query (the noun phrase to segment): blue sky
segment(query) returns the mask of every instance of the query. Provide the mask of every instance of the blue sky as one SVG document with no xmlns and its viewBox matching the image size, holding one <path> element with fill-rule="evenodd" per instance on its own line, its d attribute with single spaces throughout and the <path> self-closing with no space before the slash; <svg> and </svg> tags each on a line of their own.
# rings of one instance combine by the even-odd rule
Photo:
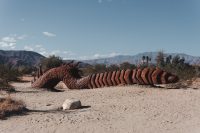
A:
<svg viewBox="0 0 200 133">
<path fill-rule="evenodd" d="M 132 55 L 143 52 L 164 50 L 166 52 L 178 52 L 198 56 L 200 56 L 200 0 L 0 0 L 0 49 L 11 50 L 32 50 L 47 56 L 51 54 L 59 55 L 65 59 L 86 59 L 115 56 L 119 54 Z"/>
</svg>

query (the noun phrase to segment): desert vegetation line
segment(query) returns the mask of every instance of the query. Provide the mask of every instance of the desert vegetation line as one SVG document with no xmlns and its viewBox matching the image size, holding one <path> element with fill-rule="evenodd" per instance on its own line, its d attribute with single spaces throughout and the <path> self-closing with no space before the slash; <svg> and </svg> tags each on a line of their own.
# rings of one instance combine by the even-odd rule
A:
<svg viewBox="0 0 200 133">
<path fill-rule="evenodd" d="M 101 73 L 97 73 L 83 77 L 80 76 L 78 67 L 78 63 L 72 63 L 74 62 L 66 64 L 65 64 L 55 68 L 53 68 L 49 70 L 43 74 L 40 67 L 37 74 L 37 79 L 35 79 L 32 83 L 32 87 L 39 88 L 53 88 L 61 81 L 63 81 L 69 89 L 86 89 L 99 88 L 108 86 L 127 85 L 136 84 L 147 85 L 162 84 L 175 83 L 179 80 L 177 76 L 165 71 L 160 69 L 161 68 L 143 68 L 132 69 L 113 71 Z"/>
</svg>

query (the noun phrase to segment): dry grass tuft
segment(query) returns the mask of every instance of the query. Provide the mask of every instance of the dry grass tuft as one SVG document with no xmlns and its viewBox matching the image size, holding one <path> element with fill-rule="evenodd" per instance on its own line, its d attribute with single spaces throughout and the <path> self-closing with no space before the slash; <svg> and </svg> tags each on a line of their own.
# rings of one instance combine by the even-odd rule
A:
<svg viewBox="0 0 200 133">
<path fill-rule="evenodd" d="M 19 100 L 15 100 L 13 99 L 9 96 L 5 98 L 0 98 L 0 119 L 6 119 L 4 118 L 12 115 L 22 114 L 27 111 L 26 107 L 23 101 Z"/>
</svg>

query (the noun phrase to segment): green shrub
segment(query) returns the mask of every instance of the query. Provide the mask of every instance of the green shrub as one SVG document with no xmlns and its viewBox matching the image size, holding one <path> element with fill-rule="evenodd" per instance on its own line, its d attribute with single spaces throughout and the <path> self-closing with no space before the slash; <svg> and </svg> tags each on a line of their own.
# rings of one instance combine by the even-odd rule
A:
<svg viewBox="0 0 200 133">
<path fill-rule="evenodd" d="M 13 68 L 9 67 L 11 66 L 5 65 L 0 65 L 0 78 L 7 82 L 12 81 L 18 81 L 20 76 L 22 75 L 17 69 Z"/>
<path fill-rule="evenodd" d="M 196 68 L 193 66 L 187 63 L 185 63 L 185 59 L 184 58 L 180 58 L 180 56 L 175 56 L 173 57 L 170 55 L 165 58 L 165 61 L 164 58 L 164 53 L 159 52 L 158 56 L 157 57 L 157 66 L 167 71 L 175 74 L 181 79 L 185 80 L 193 78 L 197 76 L 198 76 L 198 70 L 200 70 L 200 69 Z"/>
<path fill-rule="evenodd" d="M 48 70 L 52 68 L 58 67 L 63 64 L 63 61 L 60 57 L 53 55 L 51 56 L 50 56 L 47 58 L 45 58 L 41 60 L 41 64 L 44 70 L 44 71 Z"/>
<path fill-rule="evenodd" d="M 120 70 L 124 69 L 124 70 L 128 69 L 132 69 L 137 67 L 133 64 L 127 63 L 129 62 L 125 62 L 119 65 L 119 66 L 114 64 L 107 66 L 104 64 L 97 64 L 93 66 L 87 67 L 82 69 L 84 77 L 85 76 L 92 74 L 97 73 L 107 72 Z"/>
<path fill-rule="evenodd" d="M 119 66 L 114 64 L 111 65 L 107 67 L 107 71 L 114 71 L 119 70 Z"/>
<path fill-rule="evenodd" d="M 121 64 L 120 63 L 119 69 L 121 70 L 125 69 L 123 70 L 129 69 L 133 69 L 137 67 L 133 64 L 128 63 L 130 62 L 125 62 Z"/>
<path fill-rule="evenodd" d="M 20 72 L 18 73 L 25 74 L 32 74 L 33 71 L 36 71 L 35 67 L 27 66 L 20 66 L 16 69 Z"/>
</svg>

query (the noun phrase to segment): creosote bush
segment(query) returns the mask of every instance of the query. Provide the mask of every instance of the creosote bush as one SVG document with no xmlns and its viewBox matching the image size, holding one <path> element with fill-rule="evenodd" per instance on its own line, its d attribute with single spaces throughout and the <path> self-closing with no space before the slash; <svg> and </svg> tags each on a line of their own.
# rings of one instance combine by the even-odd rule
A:
<svg viewBox="0 0 200 133">
<path fill-rule="evenodd" d="M 129 62 L 125 62 L 123 63 L 122 63 L 119 65 L 114 64 L 110 65 L 101 64 L 97 64 L 93 66 L 85 67 L 87 68 L 82 68 L 83 74 L 85 76 L 96 73 L 100 73 L 112 71 L 122 70 L 122 69 L 126 70 L 127 69 L 132 69 L 137 67 L 133 64 L 127 63 Z"/>
<path fill-rule="evenodd" d="M 15 100 L 8 96 L 9 97 L 4 98 L 0 98 L 0 119 L 4 119 L 9 116 L 14 115 L 21 114 L 27 111 L 26 107 L 23 101 L 17 100 Z"/>
<path fill-rule="evenodd" d="M 44 70 L 45 71 L 46 71 L 52 68 L 58 67 L 63 64 L 63 60 L 58 56 L 52 55 L 47 58 L 45 58 L 41 60 L 41 64 Z"/>
<path fill-rule="evenodd" d="M 0 65 L 0 79 L 1 79 L 7 82 L 12 81 L 18 81 L 20 76 L 22 75 L 17 69 L 10 67 L 12 66 L 6 65 Z"/>
<path fill-rule="evenodd" d="M 17 69 L 10 67 L 12 66 L 6 65 L 0 65 L 0 90 L 3 90 L 9 92 L 13 92 L 16 90 L 8 83 L 11 81 L 17 81 L 21 80 L 18 78 L 22 75 Z"/>
<path fill-rule="evenodd" d="M 167 56 L 165 56 L 165 54 L 161 52 L 160 51 L 157 57 L 157 66 L 160 67 L 160 68 L 172 73 L 176 74 L 179 78 L 184 80 L 191 79 L 197 77 L 199 77 L 200 69 L 198 66 L 193 66 L 188 63 L 186 63 L 184 58 L 182 58 L 179 56 L 178 55 L 173 57 L 171 55 Z"/>
</svg>

